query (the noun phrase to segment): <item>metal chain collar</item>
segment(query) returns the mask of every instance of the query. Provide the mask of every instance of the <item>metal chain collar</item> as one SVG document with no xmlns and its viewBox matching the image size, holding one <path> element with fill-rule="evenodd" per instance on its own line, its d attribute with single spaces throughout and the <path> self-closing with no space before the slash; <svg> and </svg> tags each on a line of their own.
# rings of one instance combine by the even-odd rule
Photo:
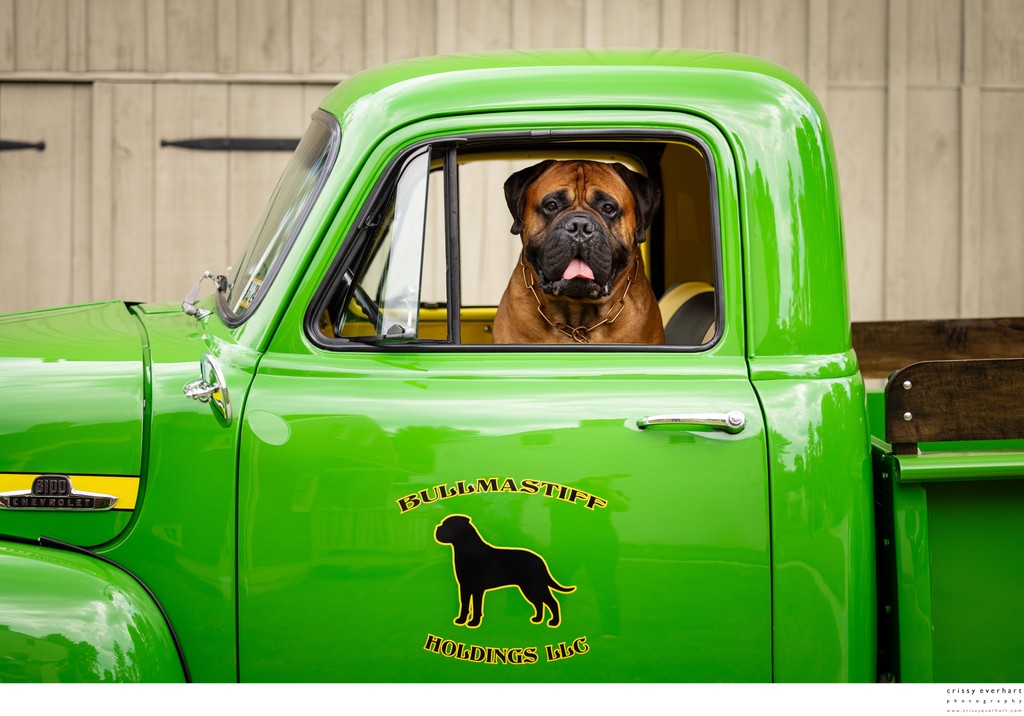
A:
<svg viewBox="0 0 1024 716">
<path fill-rule="evenodd" d="M 532 278 L 528 276 L 527 268 L 521 253 L 520 262 L 524 283 L 533 295 L 537 305 L 538 312 L 550 326 L 579 343 L 590 343 L 589 334 L 600 326 L 614 323 L 624 309 L 626 296 L 638 273 L 640 265 L 639 259 L 635 259 L 632 275 L 627 278 L 627 283 L 622 295 L 615 304 L 610 307 L 604 319 L 589 327 L 581 326 L 573 326 L 560 322 L 555 322 L 548 318 L 544 312 Z"/>
</svg>

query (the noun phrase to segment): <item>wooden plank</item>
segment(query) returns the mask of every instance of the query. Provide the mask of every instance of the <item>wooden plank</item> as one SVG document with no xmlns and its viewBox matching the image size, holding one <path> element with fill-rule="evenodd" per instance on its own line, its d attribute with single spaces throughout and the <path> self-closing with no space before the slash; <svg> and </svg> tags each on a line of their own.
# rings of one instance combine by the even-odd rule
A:
<svg viewBox="0 0 1024 716">
<path fill-rule="evenodd" d="M 238 0 L 239 4 L 237 17 L 238 37 L 237 53 L 238 57 L 238 72 L 289 72 L 291 59 L 288 5 L 277 0 Z"/>
<path fill-rule="evenodd" d="M 217 70 L 222 73 L 235 73 L 239 71 L 238 56 L 239 33 L 238 20 L 239 9 L 238 4 L 239 0 L 216 0 L 216 6 L 217 20 L 216 24 L 217 36 Z"/>
<path fill-rule="evenodd" d="M 886 153 L 887 159 L 885 176 L 886 194 L 885 214 L 886 218 L 886 253 L 885 268 L 886 282 L 885 319 L 905 319 L 910 297 L 906 290 L 906 284 L 914 268 L 905 246 L 906 224 L 907 136 L 907 27 L 908 19 L 907 0 L 891 0 L 889 9 L 888 32 L 889 63 L 888 68 L 888 92 L 886 132 Z"/>
<path fill-rule="evenodd" d="M 808 10 L 806 0 L 739 0 L 739 48 L 741 52 L 758 56 L 780 64 L 802 78 L 807 79 L 808 65 L 807 38 L 808 32 Z"/>
<path fill-rule="evenodd" d="M 378 55 L 364 63 L 364 48 L 372 44 L 381 45 L 387 33 L 383 25 L 374 28 L 374 32 L 364 32 L 366 14 L 374 8 L 380 10 L 382 3 L 371 3 L 365 9 L 362 0 L 345 0 L 341 3 L 334 0 L 313 0 L 312 11 L 313 20 L 310 30 L 310 69 L 315 72 L 352 73 L 384 61 L 384 53 L 381 48 Z M 338 37 L 345 37 L 345 42 L 339 42 Z"/>
<path fill-rule="evenodd" d="M 905 368 L 895 374 L 886 386 L 886 439 L 903 454 L 918 443 L 935 441 L 1024 439 L 1024 411 L 1017 409 L 1024 390 L 1024 359 L 921 362 Z"/>
<path fill-rule="evenodd" d="M 828 45 L 829 63 L 829 81 L 834 83 L 882 86 L 886 83 L 888 0 L 832 0 L 830 4 Z"/>
<path fill-rule="evenodd" d="M 603 29 L 603 47 L 658 47 L 661 42 L 661 3 L 656 0 L 635 0 L 631 3 L 609 2 L 604 3 Z"/>
<path fill-rule="evenodd" d="M 90 214 L 90 299 L 97 300 L 113 296 L 112 258 L 113 246 L 113 164 L 114 148 L 112 128 L 114 121 L 114 84 L 98 82 L 92 85 L 90 187 L 91 191 Z"/>
<path fill-rule="evenodd" d="M 88 0 L 67 0 L 68 32 L 67 42 L 68 46 L 68 51 L 67 70 L 74 73 L 84 72 L 88 70 L 89 35 L 88 30 Z"/>
<path fill-rule="evenodd" d="M 283 152 L 263 153 L 231 153 L 228 159 L 227 198 L 231 208 L 227 216 L 227 243 L 223 248 L 225 256 L 222 267 L 237 259 L 247 243 L 291 155 Z M 309 122 L 305 94 L 301 86 L 285 86 L 233 85 L 229 92 L 230 123 L 227 131 L 233 136 L 301 136 Z"/>
<path fill-rule="evenodd" d="M 852 318 L 856 320 L 879 320 L 885 317 L 886 293 L 886 263 L 885 220 L 886 190 L 884 179 L 886 168 L 886 94 L 884 89 L 833 89 L 828 97 L 831 104 L 830 120 L 837 154 L 842 200 L 844 231 Z"/>
<path fill-rule="evenodd" d="M 980 84 L 982 77 L 982 45 L 983 41 L 982 0 L 965 0 L 963 11 L 963 61 L 960 100 L 961 131 L 960 136 L 961 160 L 960 211 L 960 250 L 961 268 L 959 317 L 978 317 L 982 316 L 980 289 L 982 282 L 980 255 L 982 212 L 981 180 L 982 172 L 982 137 Z"/>
<path fill-rule="evenodd" d="M 188 37 L 188 42 L 167 42 L 165 55 L 167 71 L 185 71 L 189 72 L 216 71 L 218 64 L 217 50 L 219 29 L 218 24 L 218 7 L 207 0 L 166 0 L 166 12 L 165 31 L 169 38 Z"/>
<path fill-rule="evenodd" d="M 910 0 L 909 11 L 908 62 L 908 82 L 912 85 L 933 85 L 955 86 L 960 82 L 962 57 L 963 0 Z"/>
<path fill-rule="evenodd" d="M 456 43 L 459 52 L 473 52 L 506 49 L 511 49 L 512 21 L 511 0 L 456 0 Z"/>
<path fill-rule="evenodd" d="M 310 72 L 313 17 L 312 0 L 291 0 L 290 7 L 290 50 L 291 54 L 290 63 L 290 72 L 298 74 L 306 74 Z M 320 19 L 319 14 L 316 19 L 319 24 Z"/>
<path fill-rule="evenodd" d="M 1024 174 L 1024 134 L 1021 130 L 1021 118 L 1024 114 L 1024 91 L 981 91 L 981 189 L 982 203 L 979 254 L 979 309 L 983 315 L 1014 315 L 1024 313 L 1024 282 L 1021 277 L 1024 264 L 1024 243 L 1021 239 L 1024 225 Z"/>
<path fill-rule="evenodd" d="M 92 99 L 93 89 L 91 85 L 75 85 L 72 89 L 72 144 L 73 156 L 71 168 L 72 195 L 71 210 L 72 258 L 72 275 L 71 290 L 73 303 L 79 303 L 93 300 L 92 277 L 91 213 L 92 143 Z"/>
<path fill-rule="evenodd" d="M 856 322 L 852 324 L 853 345 L 858 357 L 861 372 L 867 378 L 885 378 L 895 371 L 913 363 L 928 360 L 946 360 L 1012 358 L 1024 356 L 1024 317 L 988 319 L 957 319 L 926 321 L 900 321 Z"/>
<path fill-rule="evenodd" d="M 810 0 L 808 8 L 808 33 L 806 38 L 808 63 L 807 83 L 818 98 L 823 108 L 827 112 L 830 105 L 829 95 L 830 63 L 829 45 L 831 40 L 830 31 L 831 6 L 829 0 Z"/>
<path fill-rule="evenodd" d="M 153 128 L 154 88 L 149 83 L 121 83 L 113 86 L 111 123 L 105 126 L 93 126 L 97 134 L 110 133 L 110 209 L 109 292 L 96 298 L 117 298 L 129 300 L 153 300 L 155 275 L 153 242 L 154 228 L 153 202 L 155 137 Z"/>
<path fill-rule="evenodd" d="M 1019 0 L 987 0 L 984 4 L 983 21 L 982 65 L 983 83 L 988 86 L 1024 86 L 1024 47 L 1021 40 L 1024 35 L 1024 3 Z"/>
<path fill-rule="evenodd" d="M 146 40 L 145 44 L 146 58 L 146 71 L 153 73 L 167 72 L 168 62 L 168 27 L 176 32 L 179 24 L 168 6 L 168 0 L 146 0 Z M 173 37 L 183 36 L 189 38 L 189 43 L 171 43 L 175 45 L 204 45 L 200 35 L 194 37 L 183 32 L 182 36 L 174 33 Z M 216 8 L 208 3 L 206 5 L 212 12 Z M 212 23 L 208 23 L 210 34 L 214 29 Z M 170 0 L 172 4 L 176 1 Z"/>
<path fill-rule="evenodd" d="M 163 147 L 156 150 L 154 194 L 154 246 L 155 274 L 154 296 L 156 300 L 181 300 L 205 269 L 218 273 L 227 265 L 228 157 L 222 152 L 202 152 Z M 155 87 L 155 145 L 159 139 L 205 136 L 224 136 L 228 129 L 228 88 L 224 85 L 200 84 L 168 84 Z"/>
<path fill-rule="evenodd" d="M 388 31 L 385 35 L 385 61 L 391 62 L 414 57 L 436 54 L 436 12 L 435 4 L 418 0 L 386 0 L 384 7 L 386 11 L 385 20 Z"/>
<path fill-rule="evenodd" d="M 147 68 L 146 40 L 147 28 L 145 0 L 91 0 L 88 4 L 87 26 L 88 30 L 88 66 L 90 70 L 141 71 Z"/>
<path fill-rule="evenodd" d="M 517 48 L 550 48 L 581 47 L 584 43 L 584 0 L 522 0 L 513 4 L 512 9 L 513 46 Z M 557 22 L 552 22 L 550 18 L 557 18 Z"/>
<path fill-rule="evenodd" d="M 9 72 L 15 70 L 15 43 L 14 0 L 0 0 L 0 71 Z"/>
<path fill-rule="evenodd" d="M 907 132 L 906 203 L 906 232 L 902 243 L 907 266 L 902 285 L 905 300 L 902 316 L 908 319 L 948 318 L 958 316 L 960 304 L 960 205 L 957 198 L 960 191 L 959 94 L 955 88 L 950 90 L 910 90 L 907 94 L 907 125 L 914 130 Z"/>
<path fill-rule="evenodd" d="M 74 157 L 70 124 L 65 119 L 73 114 L 72 87 L 60 84 L 43 85 L 10 83 L 0 86 L 0 136 L 46 142 L 46 149 L 0 152 L 0 228 L 0 312 L 18 311 L 72 303 L 72 181 Z"/>
<path fill-rule="evenodd" d="M 662 30 L 662 47 L 680 47 L 732 52 L 738 50 L 738 0 L 690 0 L 683 2 L 668 0 L 662 4 L 663 25 Z"/>
<path fill-rule="evenodd" d="M 14 13 L 15 69 L 20 70 L 48 70 L 59 71 L 68 69 L 67 40 L 67 7 L 66 0 L 15 0 Z"/>
</svg>

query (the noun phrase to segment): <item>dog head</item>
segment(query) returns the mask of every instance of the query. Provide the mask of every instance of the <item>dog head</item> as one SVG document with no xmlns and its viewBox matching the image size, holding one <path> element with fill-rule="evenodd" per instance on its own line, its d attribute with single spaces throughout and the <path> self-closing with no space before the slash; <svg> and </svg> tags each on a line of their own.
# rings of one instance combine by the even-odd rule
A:
<svg viewBox="0 0 1024 716">
<path fill-rule="evenodd" d="M 511 233 L 521 235 L 525 256 L 537 273 L 541 289 L 549 295 L 589 301 L 600 300 L 609 295 L 618 276 L 632 264 L 631 258 L 642 242 L 659 203 L 661 192 L 654 182 L 618 163 L 548 160 L 512 174 L 504 184 L 505 197 L 513 219 Z"/>
<path fill-rule="evenodd" d="M 435 529 L 435 539 L 438 543 L 445 544 L 453 544 L 460 540 L 462 536 L 475 531 L 468 516 L 462 515 L 450 515 L 443 520 Z"/>
</svg>

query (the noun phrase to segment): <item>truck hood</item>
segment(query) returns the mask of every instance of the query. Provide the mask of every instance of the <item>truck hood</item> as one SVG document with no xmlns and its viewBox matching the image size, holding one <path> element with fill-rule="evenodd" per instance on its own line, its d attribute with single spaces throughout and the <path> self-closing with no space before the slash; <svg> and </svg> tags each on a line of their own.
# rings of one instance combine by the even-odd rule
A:
<svg viewBox="0 0 1024 716">
<path fill-rule="evenodd" d="M 0 316 L 0 479 L 5 475 L 51 473 L 86 476 L 139 476 L 141 467 L 145 396 L 143 339 L 138 322 L 122 302 L 107 302 Z"/>
</svg>

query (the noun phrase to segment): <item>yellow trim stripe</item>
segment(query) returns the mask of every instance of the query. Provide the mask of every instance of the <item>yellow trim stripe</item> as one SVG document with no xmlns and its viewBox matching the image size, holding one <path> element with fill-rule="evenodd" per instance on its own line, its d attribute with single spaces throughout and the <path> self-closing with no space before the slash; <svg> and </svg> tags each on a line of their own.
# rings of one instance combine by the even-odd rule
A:
<svg viewBox="0 0 1024 716">
<path fill-rule="evenodd" d="M 140 477 L 126 476 L 102 476 L 78 475 L 70 474 L 69 478 L 75 491 L 100 493 L 117 497 L 113 510 L 131 510 L 135 508 L 137 501 L 140 481 Z M 64 474 L 60 473 L 0 473 L 0 492 L 7 492 L 31 490 L 33 482 L 39 476 L 45 474 Z"/>
</svg>

